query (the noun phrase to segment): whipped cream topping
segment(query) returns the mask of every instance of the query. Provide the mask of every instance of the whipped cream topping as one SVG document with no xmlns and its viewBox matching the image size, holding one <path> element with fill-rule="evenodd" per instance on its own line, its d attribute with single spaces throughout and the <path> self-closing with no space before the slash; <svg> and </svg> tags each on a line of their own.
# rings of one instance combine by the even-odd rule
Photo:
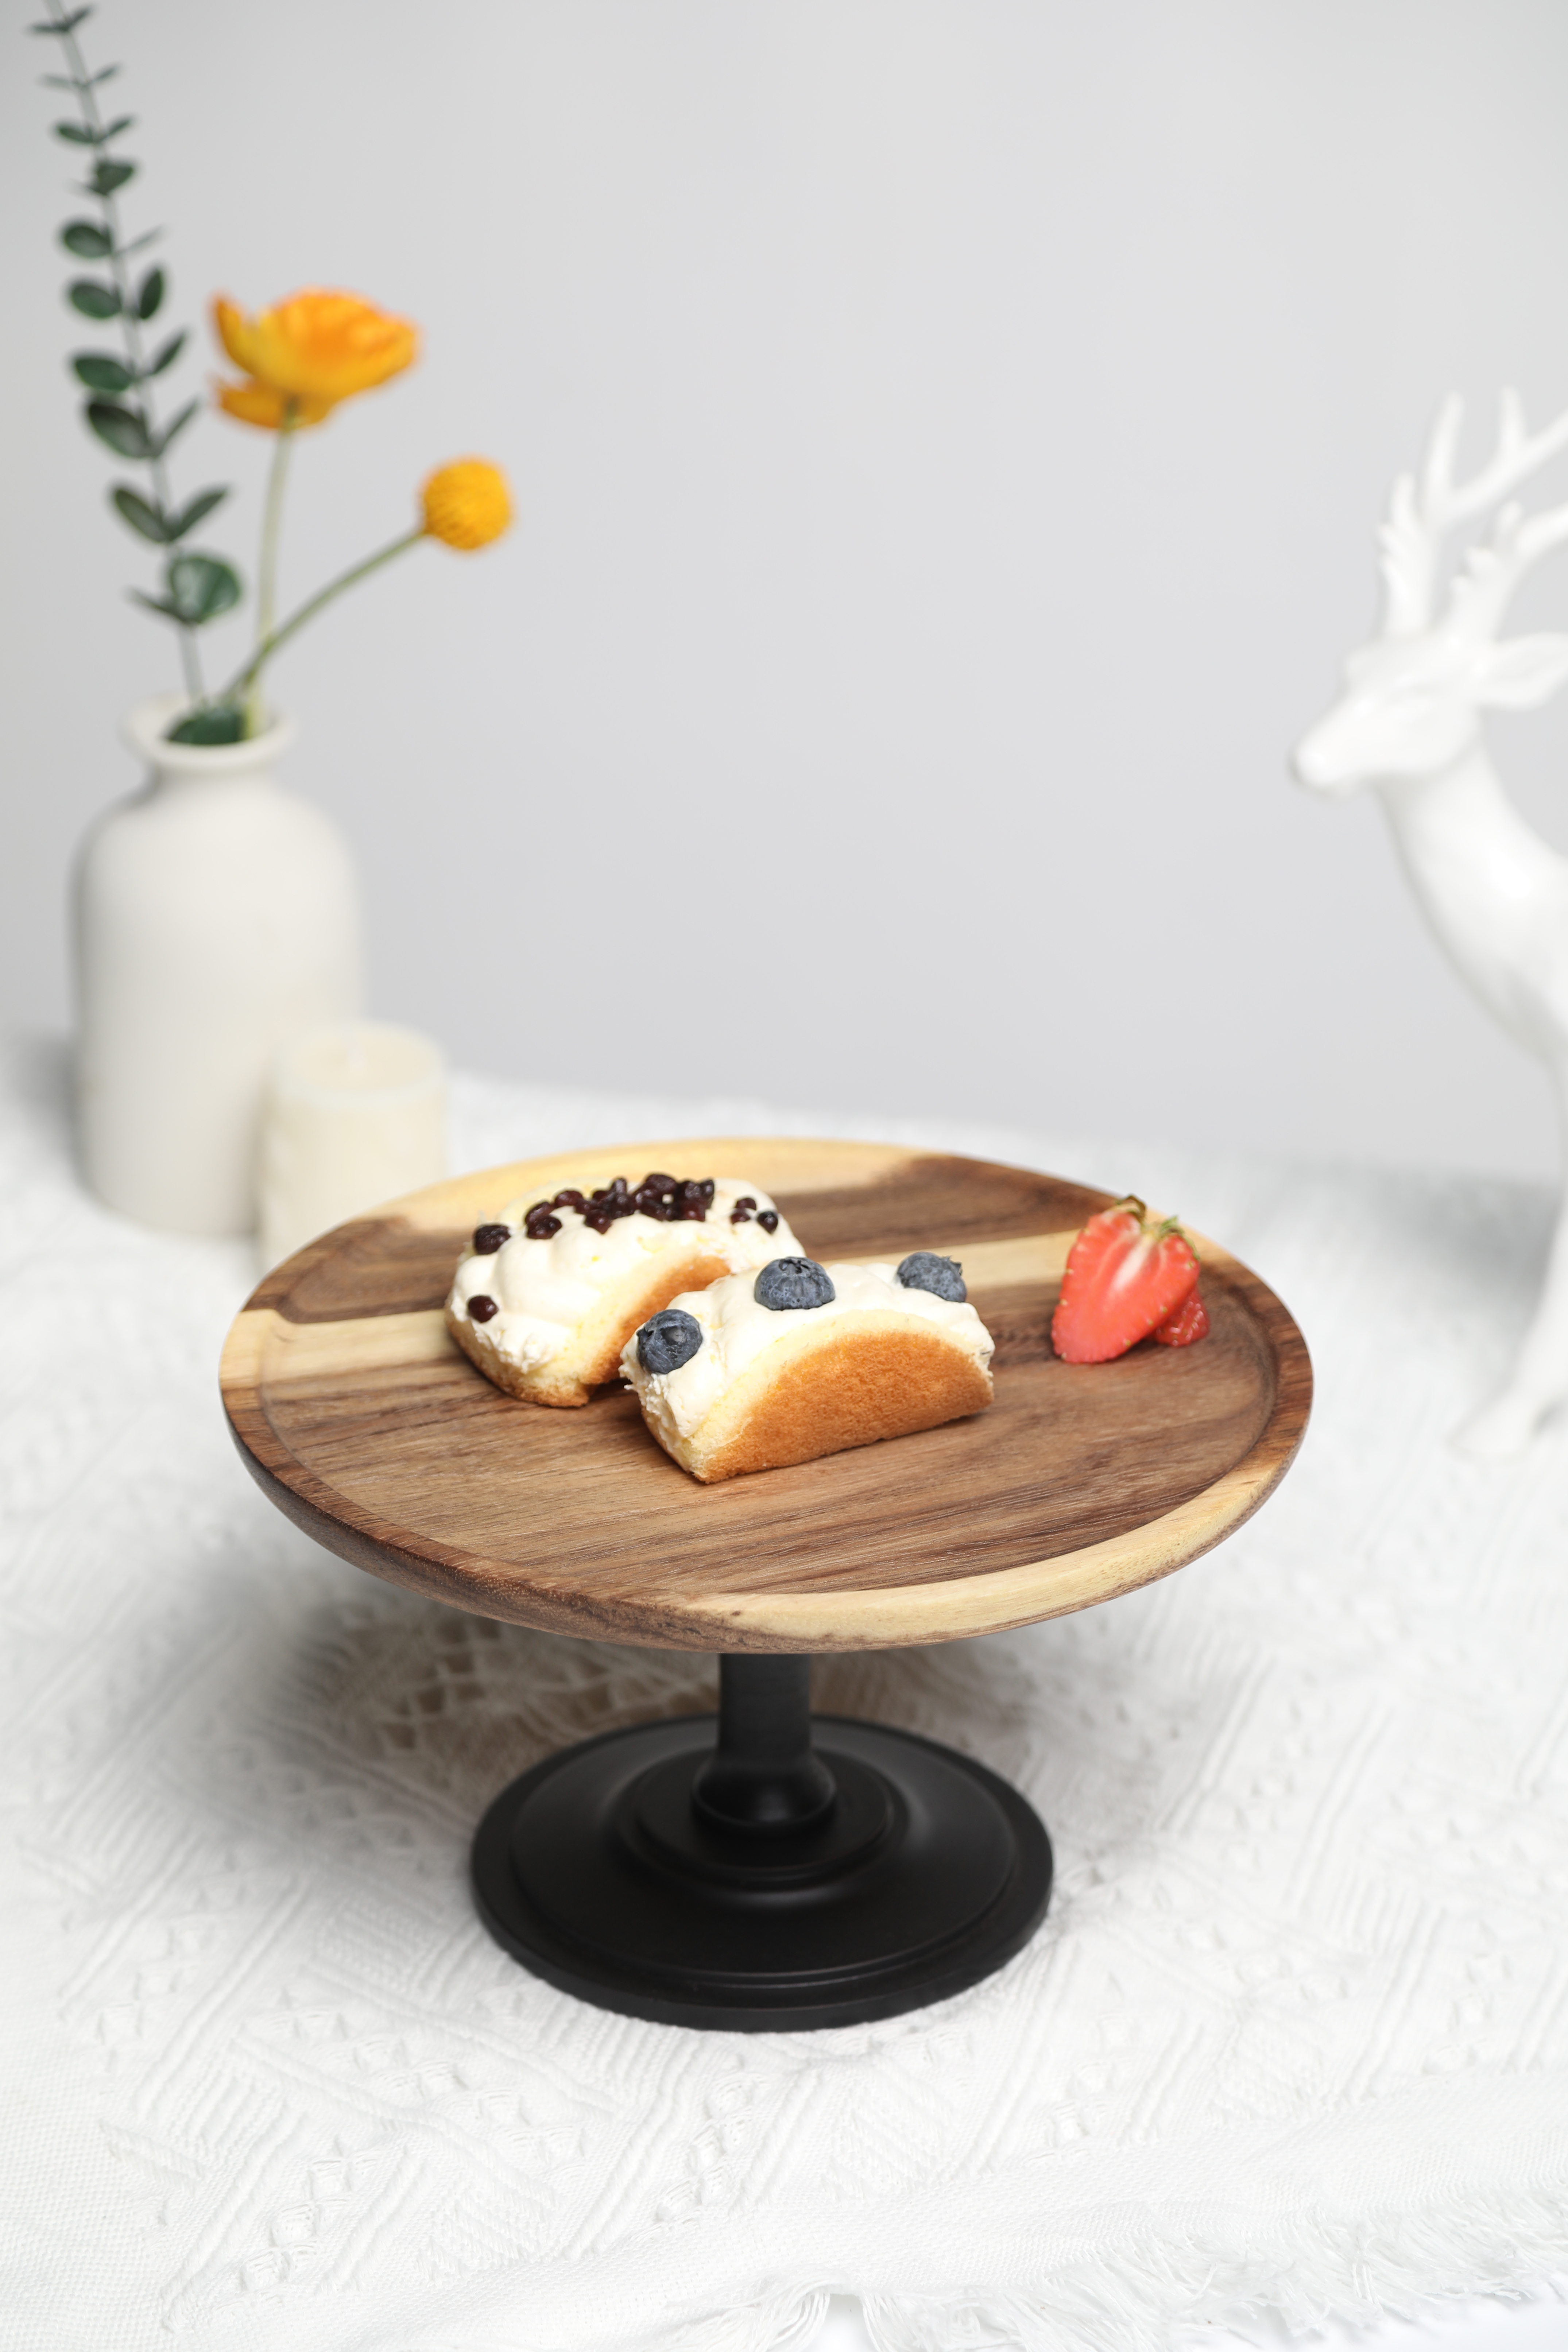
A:
<svg viewBox="0 0 1568 2352">
<path fill-rule="evenodd" d="M 900 1286 L 894 1263 L 831 1262 L 825 1268 L 835 1285 L 835 1299 L 818 1307 L 776 1310 L 760 1305 L 753 1297 L 754 1272 L 734 1273 L 703 1291 L 680 1294 L 671 1305 L 693 1316 L 702 1328 L 702 1344 L 687 1362 L 667 1374 L 648 1373 L 638 1361 L 635 1334 L 623 1352 L 620 1368 L 649 1415 L 665 1433 L 686 1437 L 697 1430 L 732 1380 L 766 1349 L 809 1319 L 814 1325 L 869 1313 L 895 1313 L 934 1325 L 967 1349 L 982 1370 L 989 1368 L 994 1343 L 972 1304 L 945 1300 L 926 1290 Z M 782 1248 L 777 1235 L 769 1257 L 797 1254 Z"/>
<path fill-rule="evenodd" d="M 591 1229 L 579 1211 L 564 1205 L 553 1211 L 562 1229 L 542 1240 L 529 1239 L 521 1229 L 536 1195 L 527 1194 L 508 1204 L 499 1222 L 515 1228 L 511 1237 L 493 1255 L 465 1255 L 458 1263 L 448 1304 L 453 1316 L 474 1324 L 506 1360 L 529 1371 L 543 1366 L 560 1351 L 609 1289 L 633 1271 L 673 1249 L 686 1250 L 695 1235 L 733 1270 L 755 1271 L 776 1255 L 798 1254 L 799 1245 L 783 1217 L 772 1234 L 763 1230 L 754 1213 L 742 1223 L 731 1223 L 730 1214 L 741 1199 L 750 1196 L 759 1212 L 775 1210 L 772 1198 L 747 1179 L 715 1178 L 714 1198 L 703 1221 L 665 1223 L 639 1213 L 616 1220 L 603 1234 Z M 468 1314 L 468 1301 L 478 1295 L 493 1299 L 498 1312 L 479 1323 Z"/>
</svg>

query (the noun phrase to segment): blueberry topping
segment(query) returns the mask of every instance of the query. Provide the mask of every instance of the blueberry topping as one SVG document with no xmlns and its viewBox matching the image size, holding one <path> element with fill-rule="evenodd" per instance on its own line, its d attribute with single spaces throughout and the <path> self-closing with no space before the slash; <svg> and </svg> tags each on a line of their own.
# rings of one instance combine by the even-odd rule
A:
<svg viewBox="0 0 1568 2352">
<path fill-rule="evenodd" d="M 736 1202 L 731 1213 L 730 1223 L 738 1223 L 750 1221 L 758 1209 L 756 1200 L 752 1196 L 740 1196 Z"/>
<path fill-rule="evenodd" d="M 487 1323 L 499 1312 L 498 1302 L 492 1297 L 484 1294 L 477 1294 L 467 1299 L 467 1310 L 471 1319 L 478 1324 Z"/>
<path fill-rule="evenodd" d="M 776 1231 L 780 1221 L 777 1212 L 770 1209 L 759 1212 L 757 1221 L 762 1229 L 770 1234 Z"/>
<path fill-rule="evenodd" d="M 660 1311 L 641 1326 L 637 1334 L 637 1360 L 644 1370 L 656 1375 L 672 1372 L 687 1363 L 700 1349 L 704 1336 L 697 1319 L 686 1311 L 672 1307 Z"/>
<path fill-rule="evenodd" d="M 903 1286 L 921 1289 L 949 1302 L 961 1303 L 966 1300 L 967 1294 L 960 1263 L 927 1251 L 919 1251 L 905 1257 L 897 1269 L 897 1280 Z"/>
<path fill-rule="evenodd" d="M 472 1254 L 480 1256 L 490 1256 L 500 1251 L 511 1238 L 511 1229 L 502 1223 L 483 1223 L 475 1229 L 472 1238 Z"/>
<path fill-rule="evenodd" d="M 805 1257 L 783 1257 L 767 1264 L 757 1276 L 753 1287 L 753 1298 L 772 1312 L 816 1308 L 832 1302 L 836 1296 L 835 1286 L 822 1265 Z"/>
<path fill-rule="evenodd" d="M 530 1238 L 546 1239 L 560 1230 L 561 1221 L 553 1213 L 567 1207 L 576 1212 L 592 1231 L 606 1233 L 612 1222 L 640 1213 L 660 1223 L 705 1222 L 715 1194 L 715 1180 L 680 1180 L 655 1171 L 633 1190 L 625 1177 L 616 1176 L 608 1185 L 595 1188 L 589 1198 L 576 1188 L 566 1188 L 529 1208 L 523 1228 Z M 770 1232 L 776 1226 L 776 1216 L 769 1225 L 766 1212 L 761 1221 Z"/>
</svg>

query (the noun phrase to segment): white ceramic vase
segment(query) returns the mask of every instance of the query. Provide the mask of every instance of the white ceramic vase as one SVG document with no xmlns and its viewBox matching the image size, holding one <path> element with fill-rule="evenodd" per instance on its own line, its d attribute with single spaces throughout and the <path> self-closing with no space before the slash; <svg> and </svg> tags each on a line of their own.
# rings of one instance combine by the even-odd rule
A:
<svg viewBox="0 0 1568 2352">
<path fill-rule="evenodd" d="M 357 881 L 346 842 L 321 810 L 274 783 L 270 768 L 293 738 L 287 721 L 242 744 L 203 748 L 163 740 L 184 699 L 170 695 L 138 705 L 124 721 L 123 737 L 151 770 L 142 790 L 110 810 L 87 837 L 77 869 L 74 907 L 80 1150 L 89 1183 L 110 1206 L 149 1225 L 199 1235 L 243 1235 L 256 1223 L 258 1130 L 266 1075 L 277 1049 L 298 1030 L 356 1017 L 362 1000 L 362 937 Z"/>
</svg>

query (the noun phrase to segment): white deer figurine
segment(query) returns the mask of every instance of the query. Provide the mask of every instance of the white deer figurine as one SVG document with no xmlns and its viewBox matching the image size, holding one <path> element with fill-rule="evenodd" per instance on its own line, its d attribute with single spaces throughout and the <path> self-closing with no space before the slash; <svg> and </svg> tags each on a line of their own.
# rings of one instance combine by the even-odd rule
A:
<svg viewBox="0 0 1568 2352">
<path fill-rule="evenodd" d="M 1407 475 L 1396 480 L 1380 541 L 1386 602 L 1381 633 L 1349 657 L 1344 695 L 1300 742 L 1292 763 L 1300 783 L 1337 798 L 1370 782 L 1380 793 L 1410 882 L 1437 938 L 1482 1003 L 1552 1073 L 1564 1137 L 1568 1139 L 1568 861 L 1539 838 L 1506 798 L 1481 737 L 1487 709 L 1525 709 L 1542 703 L 1568 677 L 1568 635 L 1497 636 L 1510 597 L 1528 569 L 1568 538 L 1568 504 L 1526 519 L 1517 505 L 1502 506 L 1489 542 L 1472 547 L 1439 606 L 1438 581 L 1444 535 L 1486 512 L 1568 444 L 1568 412 L 1531 436 L 1516 394 L 1503 394 L 1497 453 L 1468 483 L 1453 480 L 1462 404 L 1451 397 L 1439 411 L 1419 481 Z M 1465 1450 L 1497 1460 L 1523 1453 L 1543 1417 L 1568 1399 L 1568 1194 L 1564 1194 L 1539 1306 L 1505 1391 L 1459 1433 Z"/>
</svg>

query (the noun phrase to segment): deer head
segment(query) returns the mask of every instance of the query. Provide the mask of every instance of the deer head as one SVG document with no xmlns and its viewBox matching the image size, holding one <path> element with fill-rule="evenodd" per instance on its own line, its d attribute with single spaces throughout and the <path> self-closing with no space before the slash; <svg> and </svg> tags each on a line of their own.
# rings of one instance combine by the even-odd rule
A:
<svg viewBox="0 0 1568 2352">
<path fill-rule="evenodd" d="M 1568 411 L 1535 436 L 1528 435 L 1517 394 L 1502 394 L 1497 453 L 1468 484 L 1456 485 L 1453 469 L 1463 411 L 1457 396 L 1446 401 L 1436 419 L 1420 478 L 1404 475 L 1395 482 L 1379 542 L 1385 598 L 1381 632 L 1349 657 L 1342 697 L 1302 738 L 1292 761 L 1300 782 L 1339 797 L 1371 781 L 1429 777 L 1453 765 L 1476 741 L 1485 709 L 1531 709 L 1545 700 L 1568 676 L 1568 635 L 1541 635 L 1498 640 L 1497 633 L 1512 592 L 1532 564 L 1568 538 L 1568 505 L 1526 519 L 1518 505 L 1502 506 L 1489 541 L 1471 547 L 1437 612 L 1437 584 L 1445 534 L 1484 513 L 1568 444 Z"/>
</svg>

